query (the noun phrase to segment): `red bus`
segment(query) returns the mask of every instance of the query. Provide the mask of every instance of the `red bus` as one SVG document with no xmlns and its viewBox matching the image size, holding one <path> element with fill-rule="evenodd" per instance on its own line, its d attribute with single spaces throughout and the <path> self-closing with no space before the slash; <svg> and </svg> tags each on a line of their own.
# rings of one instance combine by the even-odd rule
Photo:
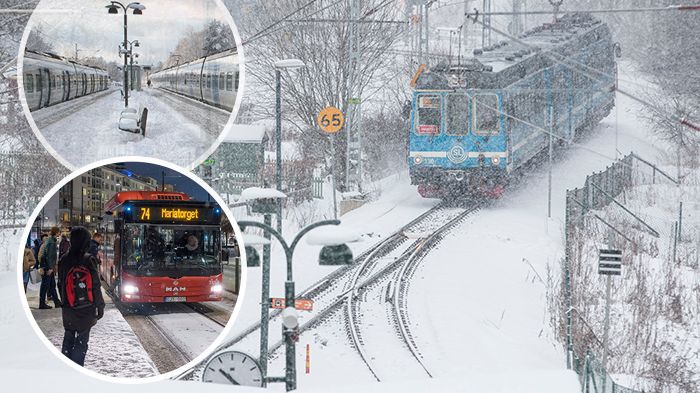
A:
<svg viewBox="0 0 700 393">
<path fill-rule="evenodd" d="M 192 200 L 187 194 L 176 192 L 139 191 L 119 192 L 105 204 L 105 215 L 102 222 L 104 238 L 101 253 L 100 274 L 115 298 L 122 302 L 143 303 L 221 301 L 223 296 L 222 259 L 220 237 L 222 212 L 218 204 Z"/>
</svg>

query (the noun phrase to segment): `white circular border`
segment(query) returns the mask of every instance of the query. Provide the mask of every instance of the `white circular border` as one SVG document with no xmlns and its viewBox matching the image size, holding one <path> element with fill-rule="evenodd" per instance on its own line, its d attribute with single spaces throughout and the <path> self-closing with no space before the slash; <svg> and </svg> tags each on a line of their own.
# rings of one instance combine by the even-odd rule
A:
<svg viewBox="0 0 700 393">
<path fill-rule="evenodd" d="M 187 166 L 188 169 L 193 169 L 209 157 L 219 146 L 223 141 L 229 131 L 230 132 L 240 109 L 242 99 L 245 88 L 246 72 L 245 59 L 242 42 L 237 26 L 230 12 L 225 5 L 222 0 L 205 0 L 208 1 L 213 1 L 223 14 L 233 33 L 237 48 L 239 59 L 239 74 L 240 76 L 239 85 L 233 109 L 230 113 L 228 121 L 210 147 L 203 152 L 200 156 Z M 25 116 L 32 130 L 45 149 L 60 163 L 71 171 L 76 171 L 78 168 L 72 163 L 68 161 L 53 148 L 36 124 L 28 107 L 24 88 L 23 73 L 24 53 L 29 34 L 33 26 L 33 19 L 34 13 L 32 13 L 25 27 L 19 47 L 19 52 L 17 56 L 17 87 L 19 95 L 19 100 Z M 35 9 L 42 9 L 40 0 Z M 103 160 L 110 160 L 114 157 L 108 157 Z"/>
<path fill-rule="evenodd" d="M 244 302 L 247 284 L 247 274 L 245 248 L 242 242 L 242 233 L 231 211 L 219 194 L 214 191 L 208 184 L 188 170 L 163 160 L 137 156 L 123 156 L 103 160 L 90 164 L 70 173 L 51 189 L 41 200 L 31 215 L 21 237 L 25 241 L 20 241 L 18 255 L 17 275 L 19 296 L 26 315 L 35 333 L 54 355 L 70 367 L 87 375 L 107 382 L 129 384 L 143 384 L 166 380 L 180 375 L 202 362 L 210 355 L 216 351 L 230 332 Z M 241 253 L 241 282 L 237 300 L 228 322 L 216 339 L 199 355 L 184 365 L 174 370 L 151 377 L 141 378 L 116 377 L 105 375 L 74 363 L 64 355 L 43 333 L 31 312 L 23 287 L 23 274 L 22 270 L 24 246 L 38 215 L 51 197 L 72 180 L 92 169 L 119 162 L 140 162 L 158 165 L 177 171 L 194 181 L 210 194 L 223 210 L 231 223 L 235 235 L 239 242 Z"/>
</svg>

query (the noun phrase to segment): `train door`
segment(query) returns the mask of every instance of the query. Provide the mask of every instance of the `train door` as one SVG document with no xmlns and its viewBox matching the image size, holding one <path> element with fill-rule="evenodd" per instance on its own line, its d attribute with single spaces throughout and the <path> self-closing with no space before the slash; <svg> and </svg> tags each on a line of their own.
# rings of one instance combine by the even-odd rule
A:
<svg viewBox="0 0 700 393">
<path fill-rule="evenodd" d="M 61 75 L 62 89 L 62 101 L 67 101 L 69 98 L 69 93 L 70 89 L 69 82 L 69 78 L 66 71 L 63 71 Z"/>
<path fill-rule="evenodd" d="M 86 95 L 87 93 L 87 75 L 84 73 L 81 74 L 82 80 L 82 95 Z"/>
<path fill-rule="evenodd" d="M 42 89 L 41 106 L 44 107 L 50 105 L 51 91 L 51 73 L 46 67 L 41 70 L 41 83 Z"/>
</svg>

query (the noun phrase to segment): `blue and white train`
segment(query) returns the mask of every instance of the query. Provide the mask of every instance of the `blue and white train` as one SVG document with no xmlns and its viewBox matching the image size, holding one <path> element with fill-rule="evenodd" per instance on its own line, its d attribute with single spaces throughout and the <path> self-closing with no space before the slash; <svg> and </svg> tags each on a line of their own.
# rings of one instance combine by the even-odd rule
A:
<svg viewBox="0 0 700 393">
<path fill-rule="evenodd" d="M 425 197 L 443 197 L 468 194 L 499 196 L 512 174 L 548 150 L 551 129 L 555 145 L 571 143 L 582 131 L 596 124 L 608 115 L 614 104 L 615 55 L 619 47 L 612 42 L 609 27 L 587 14 L 576 13 L 563 16 L 555 23 L 543 24 L 519 36 L 528 46 L 502 41 L 495 45 L 474 51 L 474 57 L 460 65 L 436 67 L 428 71 L 420 70 L 414 78 L 414 89 L 411 105 L 408 165 L 412 184 L 418 185 L 419 193 Z"/>
<path fill-rule="evenodd" d="M 151 75 L 150 79 L 154 86 L 180 94 L 232 112 L 239 86 L 239 72 L 240 66 L 237 51 L 232 49 L 162 70 Z"/>
</svg>

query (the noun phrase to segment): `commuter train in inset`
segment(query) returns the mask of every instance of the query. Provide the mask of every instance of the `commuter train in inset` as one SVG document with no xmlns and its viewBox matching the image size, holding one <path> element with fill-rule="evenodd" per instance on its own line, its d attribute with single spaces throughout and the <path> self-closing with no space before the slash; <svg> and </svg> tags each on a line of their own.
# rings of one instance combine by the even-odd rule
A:
<svg viewBox="0 0 700 393">
<path fill-rule="evenodd" d="M 23 80 L 24 92 L 29 110 L 32 111 L 108 89 L 110 85 L 110 78 L 107 72 L 100 68 L 81 64 L 54 54 L 26 50 L 23 63 Z"/>
<path fill-rule="evenodd" d="M 232 111 L 234 106 L 239 86 L 239 72 L 240 68 L 239 57 L 235 49 L 225 51 L 159 71 L 151 75 L 150 79 L 154 86 L 186 96 L 220 108 Z"/>
<path fill-rule="evenodd" d="M 528 45 L 505 41 L 474 51 L 474 56 L 456 66 L 441 65 L 430 70 L 419 69 L 412 82 L 414 88 L 411 106 L 408 162 L 411 180 L 423 197 L 444 197 L 472 194 L 499 196 L 513 174 L 548 151 L 551 137 L 555 146 L 570 144 L 584 130 L 593 126 L 607 116 L 614 105 L 615 76 L 616 72 L 615 55 L 619 55 L 619 45 L 612 42 L 609 27 L 587 13 L 566 14 L 555 22 L 542 25 L 520 35 L 519 39 Z"/>
</svg>

